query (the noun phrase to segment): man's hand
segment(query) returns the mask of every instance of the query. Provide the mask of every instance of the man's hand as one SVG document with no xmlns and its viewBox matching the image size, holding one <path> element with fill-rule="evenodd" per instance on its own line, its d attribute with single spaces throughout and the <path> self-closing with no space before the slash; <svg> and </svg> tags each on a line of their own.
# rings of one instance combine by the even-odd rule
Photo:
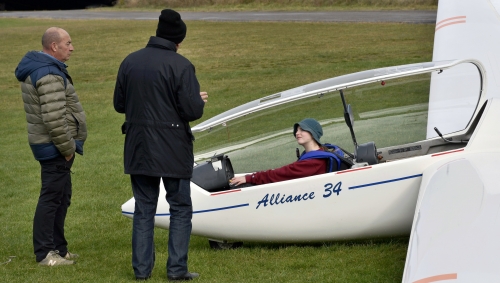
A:
<svg viewBox="0 0 500 283">
<path fill-rule="evenodd" d="M 65 158 L 68 162 L 69 161 L 73 158 L 74 154 L 69 155 L 71 156 L 65 156 Z"/>
<path fill-rule="evenodd" d="M 200 92 L 200 95 L 202 99 L 206 104 L 208 96 L 207 92 Z"/>
<path fill-rule="evenodd" d="M 229 180 L 229 184 L 232 186 L 235 186 L 246 183 L 246 179 L 245 176 L 241 176 L 237 177 L 232 178 L 234 179 Z"/>
</svg>

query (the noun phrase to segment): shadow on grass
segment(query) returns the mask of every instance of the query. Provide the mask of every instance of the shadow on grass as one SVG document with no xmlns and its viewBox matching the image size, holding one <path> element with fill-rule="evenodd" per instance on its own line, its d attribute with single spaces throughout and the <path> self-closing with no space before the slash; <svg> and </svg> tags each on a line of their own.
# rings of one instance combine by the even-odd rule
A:
<svg viewBox="0 0 500 283">
<path fill-rule="evenodd" d="M 277 250 L 289 248 L 327 248 L 344 247 L 355 248 L 375 246 L 387 246 L 402 245 L 407 246 L 409 242 L 409 236 L 402 236 L 400 237 L 369 239 L 352 240 L 329 242 L 322 242 L 300 243 L 283 243 L 249 242 L 244 242 L 243 246 L 237 249 L 246 249 L 250 250 L 254 249 L 258 249 Z"/>
</svg>

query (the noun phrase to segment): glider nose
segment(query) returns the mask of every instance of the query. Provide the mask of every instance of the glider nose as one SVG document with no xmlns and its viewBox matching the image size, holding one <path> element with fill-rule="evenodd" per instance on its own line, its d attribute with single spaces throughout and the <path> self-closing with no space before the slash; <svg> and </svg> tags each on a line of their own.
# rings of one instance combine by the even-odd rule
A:
<svg viewBox="0 0 500 283">
<path fill-rule="evenodd" d="M 127 202 L 122 205 L 122 214 L 127 217 L 129 218 L 133 218 L 134 211 L 135 207 L 135 202 L 134 198 L 132 198 L 127 201 Z"/>
</svg>

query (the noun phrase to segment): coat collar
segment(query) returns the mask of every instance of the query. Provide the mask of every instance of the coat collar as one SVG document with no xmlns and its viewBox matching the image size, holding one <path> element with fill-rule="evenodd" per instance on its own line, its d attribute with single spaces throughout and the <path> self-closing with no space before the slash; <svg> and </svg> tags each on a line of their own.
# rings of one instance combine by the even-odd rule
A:
<svg viewBox="0 0 500 283">
<path fill-rule="evenodd" d="M 162 37 L 151 36 L 147 45 L 145 46 L 148 47 L 158 48 L 170 50 L 176 52 L 177 50 L 176 44 L 174 42 L 161 38 Z"/>
</svg>

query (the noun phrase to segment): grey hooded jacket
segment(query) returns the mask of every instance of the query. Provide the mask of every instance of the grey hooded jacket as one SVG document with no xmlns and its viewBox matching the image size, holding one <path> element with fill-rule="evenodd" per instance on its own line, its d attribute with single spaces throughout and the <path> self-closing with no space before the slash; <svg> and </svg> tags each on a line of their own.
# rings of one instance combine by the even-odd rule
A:
<svg viewBox="0 0 500 283">
<path fill-rule="evenodd" d="M 87 135 L 86 116 L 75 90 L 65 64 L 51 56 L 37 51 L 30 51 L 21 60 L 15 71 L 16 78 L 21 82 L 22 97 L 28 125 L 28 140 L 36 160 L 45 160 L 54 158 L 59 155 L 68 156 L 75 153 L 83 154 L 83 145 Z"/>
</svg>

